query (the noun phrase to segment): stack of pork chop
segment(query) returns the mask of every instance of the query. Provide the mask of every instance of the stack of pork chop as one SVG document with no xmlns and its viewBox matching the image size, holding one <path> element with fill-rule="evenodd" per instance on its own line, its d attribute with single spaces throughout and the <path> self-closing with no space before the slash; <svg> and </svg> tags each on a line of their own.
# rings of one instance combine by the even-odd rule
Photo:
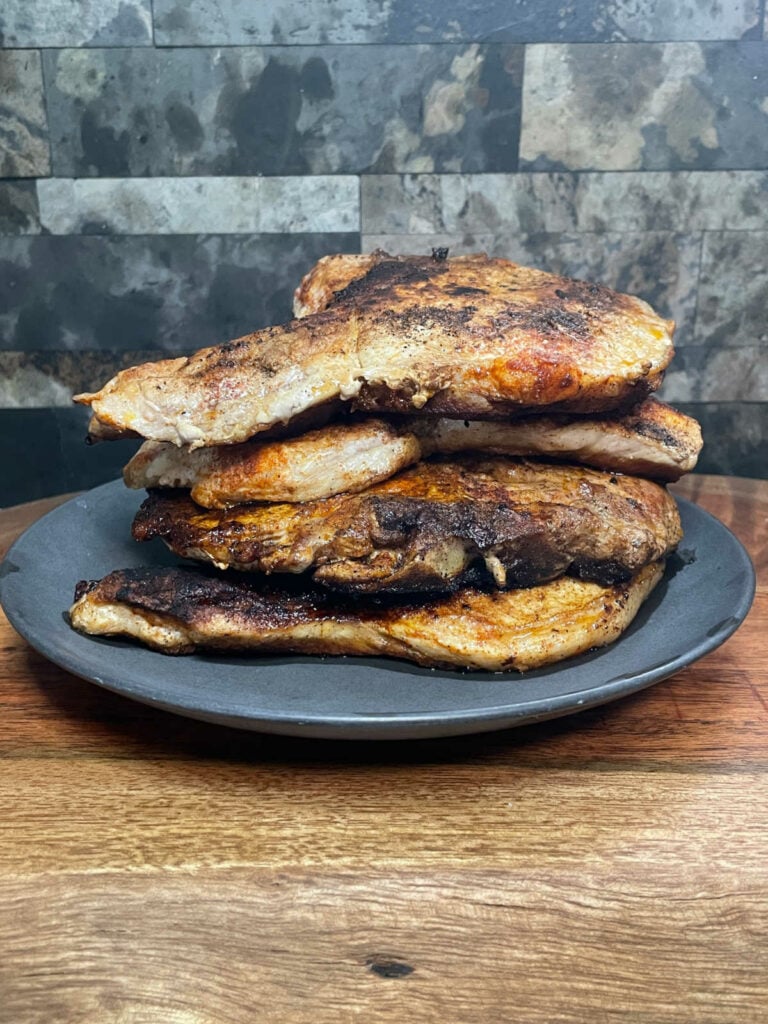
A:
<svg viewBox="0 0 768 1024">
<path fill-rule="evenodd" d="M 481 255 L 453 258 L 438 250 L 431 257 L 329 256 L 320 261 L 296 290 L 295 319 L 216 348 L 124 370 L 97 393 L 77 397 L 92 408 L 91 435 L 98 440 L 136 434 L 147 440 L 125 469 L 126 484 L 150 491 L 133 524 L 137 541 L 160 537 L 179 555 L 214 568 L 123 570 L 79 588 L 71 619 L 82 632 L 128 634 L 169 653 L 215 648 L 396 655 L 427 664 L 491 669 L 530 668 L 609 642 L 625 628 L 663 573 L 664 560 L 682 538 L 677 506 L 664 485 L 693 468 L 702 442 L 697 423 L 652 397 L 672 356 L 671 325 L 639 299 Z"/>
</svg>

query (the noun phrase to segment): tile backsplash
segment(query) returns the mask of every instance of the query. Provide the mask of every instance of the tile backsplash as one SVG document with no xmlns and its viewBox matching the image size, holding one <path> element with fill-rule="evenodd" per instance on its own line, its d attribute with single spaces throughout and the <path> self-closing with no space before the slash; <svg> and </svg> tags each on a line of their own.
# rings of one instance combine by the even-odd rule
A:
<svg viewBox="0 0 768 1024">
<path fill-rule="evenodd" d="M 99 457 L 79 447 L 85 412 L 71 407 L 71 393 L 100 385 L 115 371 L 134 362 L 218 342 L 289 317 L 292 291 L 302 274 L 325 252 L 385 249 L 399 254 L 445 244 L 454 252 L 480 250 L 639 294 L 677 323 L 676 355 L 661 394 L 701 419 L 706 441 L 701 470 L 768 476 L 768 51 L 763 0 L 721 3 L 651 0 L 463 0 L 259 0 L 99 0 L 76 6 L 65 0 L 5 0 L 0 15 L 0 406 L 4 428 L 2 505 L 93 483 L 119 472 L 124 446 L 101 445 Z M 55 457 L 54 471 L 30 455 Z"/>
</svg>

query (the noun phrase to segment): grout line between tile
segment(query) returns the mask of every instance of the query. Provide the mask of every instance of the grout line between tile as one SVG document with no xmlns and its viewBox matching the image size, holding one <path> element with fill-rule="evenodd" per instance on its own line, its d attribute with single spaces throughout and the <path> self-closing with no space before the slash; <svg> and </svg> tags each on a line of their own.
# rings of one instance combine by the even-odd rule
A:
<svg viewBox="0 0 768 1024">
<path fill-rule="evenodd" d="M 53 149 L 51 143 L 51 126 L 49 110 L 48 93 L 48 87 L 44 56 L 42 48 L 37 50 L 39 55 L 42 90 L 43 107 L 45 115 L 46 125 L 46 140 L 49 157 L 49 173 L 45 177 L 54 177 L 54 168 Z M 37 190 L 37 182 L 40 176 L 35 178 L 35 192 L 38 203 L 38 219 L 39 217 L 39 196 Z"/>
<path fill-rule="evenodd" d="M 152 47 L 157 48 L 155 33 L 155 21 L 154 0 L 149 0 L 150 25 L 151 27 L 151 41 Z"/>
<path fill-rule="evenodd" d="M 358 220 L 359 248 L 362 253 L 362 238 L 364 233 L 363 218 L 363 201 L 362 178 L 362 174 L 357 174 L 358 184 Z"/>
<path fill-rule="evenodd" d="M 701 279 L 703 263 L 703 254 L 705 241 L 705 237 L 708 233 L 706 229 L 702 229 L 699 243 L 698 264 L 696 279 L 696 301 L 694 306 L 691 327 L 691 335 L 692 343 L 696 345 L 700 301 L 701 295 Z"/>
<path fill-rule="evenodd" d="M 474 45 L 506 47 L 551 46 L 566 47 L 608 46 L 615 47 L 669 45 L 695 43 L 703 46 L 729 44 L 764 44 L 766 39 L 744 39 L 740 37 L 710 38 L 607 40 L 567 40 L 561 39 L 539 40 L 514 40 L 464 39 L 460 40 L 406 41 L 295 42 L 290 44 L 265 42 L 261 43 L 248 42 L 240 43 L 208 41 L 204 43 L 159 43 L 155 42 L 154 20 L 153 16 L 152 39 L 145 44 L 119 44 L 91 46 L 72 44 L 62 44 L 43 46 L 33 44 L 5 46 L 5 50 L 46 50 L 50 49 L 95 50 L 144 49 L 153 48 L 158 50 L 269 49 L 342 49 L 352 47 L 420 48 L 425 47 L 465 47 Z M 763 0 L 763 12 L 759 24 L 764 27 L 765 20 L 766 0 Z"/>
</svg>

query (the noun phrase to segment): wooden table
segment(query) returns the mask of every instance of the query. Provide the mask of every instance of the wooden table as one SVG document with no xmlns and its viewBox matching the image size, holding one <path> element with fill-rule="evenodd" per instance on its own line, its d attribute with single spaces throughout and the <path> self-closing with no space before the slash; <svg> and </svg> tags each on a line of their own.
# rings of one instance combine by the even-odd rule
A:
<svg viewBox="0 0 768 1024">
<path fill-rule="evenodd" d="M 677 1023 L 768 1022 L 768 483 L 695 475 L 676 487 L 730 525 L 752 553 L 761 582 L 747 623 L 723 647 L 668 681 L 613 705 L 543 725 L 476 737 L 402 744 L 338 744 L 264 737 L 189 721 L 130 702 L 61 672 L 28 648 L 3 620 L 0 626 L 0 1021 L 15 1024 L 209 1024 L 387 1022 Z M 0 514 L 0 538 L 6 542 L 54 502 L 39 502 Z"/>
</svg>

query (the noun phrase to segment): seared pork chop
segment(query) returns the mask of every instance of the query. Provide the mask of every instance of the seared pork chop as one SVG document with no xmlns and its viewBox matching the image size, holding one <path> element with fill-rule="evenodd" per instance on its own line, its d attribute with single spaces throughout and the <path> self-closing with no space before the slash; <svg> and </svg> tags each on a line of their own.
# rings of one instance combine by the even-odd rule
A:
<svg viewBox="0 0 768 1024">
<path fill-rule="evenodd" d="M 385 604 L 354 599 L 343 600 L 303 581 L 295 588 L 260 578 L 212 576 L 198 571 L 162 568 L 115 571 L 100 582 L 80 583 L 69 617 L 79 632 L 104 636 L 130 636 L 164 653 L 181 654 L 200 649 L 342 655 L 385 655 L 407 659 L 429 667 L 455 667 L 493 671 L 534 669 L 612 642 L 624 631 L 664 572 L 662 562 L 647 565 L 625 583 L 608 587 L 567 577 L 523 591 L 487 592 L 471 588 L 428 603 Z"/>
<path fill-rule="evenodd" d="M 421 463 L 360 494 L 345 494 L 300 504 L 260 504 L 235 506 L 227 511 L 203 510 L 183 491 L 152 491 L 137 513 L 132 532 L 138 541 L 161 537 L 176 554 L 227 568 L 249 571 L 301 573 L 311 569 L 314 579 L 334 589 L 362 592 L 446 591 L 459 586 L 469 567 L 482 562 L 498 588 L 529 586 L 567 573 L 605 583 L 623 582 L 646 564 L 666 556 L 681 539 L 681 527 L 676 503 L 663 487 L 642 478 L 619 476 L 572 465 L 553 465 L 503 458 L 476 460 L 459 459 Z"/>
<path fill-rule="evenodd" d="M 454 454 L 468 451 L 510 455 L 543 455 L 619 472 L 673 481 L 694 467 L 702 443 L 697 422 L 650 396 L 630 415 L 532 417 L 505 422 L 451 420 L 443 417 L 427 418 L 408 417 L 394 421 L 373 417 L 332 424 L 288 440 L 265 442 L 254 440 L 237 445 L 187 450 L 165 442 L 146 441 L 124 469 L 124 480 L 132 488 L 176 487 L 191 488 L 192 499 L 206 508 L 225 508 L 238 503 L 258 501 L 304 502 L 344 492 L 359 492 L 427 456 L 437 453 Z"/>
<path fill-rule="evenodd" d="M 364 411 L 435 414 L 464 419 L 503 419 L 530 412 L 593 412 L 633 405 L 657 387 L 672 356 L 671 323 L 657 316 L 644 301 L 599 287 L 480 255 L 443 259 L 389 256 L 378 252 L 367 259 L 368 271 L 335 294 L 327 308 L 279 327 L 268 328 L 222 346 L 121 371 L 97 393 L 75 396 L 94 410 L 94 435 L 109 436 L 131 433 L 192 448 L 242 442 L 277 423 L 288 423 L 302 411 L 341 399 Z"/>
<path fill-rule="evenodd" d="M 225 508 L 242 502 L 265 501 L 301 502 L 349 491 L 359 491 L 388 477 L 419 460 L 423 453 L 418 437 L 405 428 L 374 417 L 356 421 L 335 423 L 288 440 L 269 442 L 253 440 L 241 444 L 189 450 L 164 442 L 146 441 L 125 467 L 123 474 L 126 485 L 133 488 L 176 487 L 190 488 L 195 501 L 206 508 Z"/>
</svg>

